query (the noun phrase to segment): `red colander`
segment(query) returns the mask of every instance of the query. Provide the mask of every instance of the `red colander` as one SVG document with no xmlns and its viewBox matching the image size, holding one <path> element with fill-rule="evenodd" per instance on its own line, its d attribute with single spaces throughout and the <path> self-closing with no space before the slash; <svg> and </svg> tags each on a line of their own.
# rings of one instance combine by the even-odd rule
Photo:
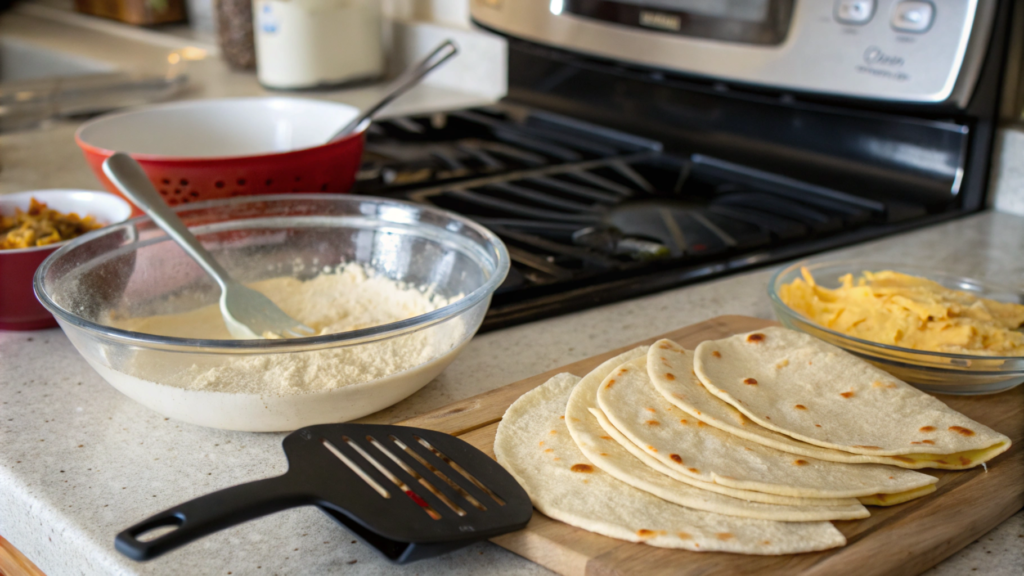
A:
<svg viewBox="0 0 1024 576">
<path fill-rule="evenodd" d="M 357 109 L 338 103 L 296 98 L 275 97 L 204 100 L 158 105 L 101 117 L 83 125 L 76 134 L 76 140 L 98 180 L 113 194 L 122 195 L 103 173 L 101 164 L 116 151 L 126 152 L 139 162 L 156 188 L 170 205 L 238 196 L 295 192 L 347 192 L 353 184 L 360 165 L 364 139 L 362 132 L 334 142 L 323 144 L 330 134 L 358 113 Z M 283 147 L 292 149 L 285 151 L 266 151 Z"/>
</svg>

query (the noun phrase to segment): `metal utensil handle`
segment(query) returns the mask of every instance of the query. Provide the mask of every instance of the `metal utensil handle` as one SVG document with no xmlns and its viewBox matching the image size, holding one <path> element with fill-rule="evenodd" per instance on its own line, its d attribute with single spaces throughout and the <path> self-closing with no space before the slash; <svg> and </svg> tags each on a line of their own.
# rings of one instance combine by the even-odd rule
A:
<svg viewBox="0 0 1024 576">
<path fill-rule="evenodd" d="M 134 560 L 149 560 L 214 532 L 269 514 L 290 508 L 315 503 L 316 499 L 304 491 L 298 479 L 285 475 L 246 483 L 208 494 L 165 510 L 119 533 L 115 538 L 115 549 Z M 146 538 L 145 534 L 162 528 L 173 528 L 169 531 L 153 538 Z"/>
<path fill-rule="evenodd" d="M 385 96 L 375 104 L 365 110 L 354 119 L 330 137 L 327 142 L 332 142 L 349 135 L 353 132 L 364 122 L 389 103 L 415 85 L 418 81 L 458 53 L 458 46 L 451 40 L 446 40 L 426 57 L 413 66 L 407 69 L 392 82 L 385 91 Z"/>
<path fill-rule="evenodd" d="M 223 290 L 233 282 L 229 274 L 200 243 L 171 208 L 165 202 L 159 194 L 140 165 L 132 158 L 126 154 L 118 152 L 103 162 L 103 171 L 118 188 L 123 193 L 137 205 L 162 229 L 178 243 L 186 253 L 214 278 Z"/>
</svg>

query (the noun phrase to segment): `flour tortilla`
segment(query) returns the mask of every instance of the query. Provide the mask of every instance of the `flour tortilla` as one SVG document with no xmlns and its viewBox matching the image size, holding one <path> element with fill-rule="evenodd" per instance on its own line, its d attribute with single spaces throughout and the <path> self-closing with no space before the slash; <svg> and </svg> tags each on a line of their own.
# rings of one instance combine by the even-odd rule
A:
<svg viewBox="0 0 1024 576">
<path fill-rule="evenodd" d="M 600 386 L 597 398 L 599 406 L 614 426 L 633 442 L 667 465 L 701 480 L 743 489 L 792 496 L 832 498 L 871 496 L 878 493 L 899 493 L 936 483 L 936 478 L 915 472 L 892 467 L 871 464 L 853 465 L 795 456 L 727 433 L 706 424 L 670 404 L 657 392 L 648 376 L 646 358 L 638 358 L 613 371 Z"/>
<path fill-rule="evenodd" d="M 785 521 L 843 520 L 869 517 L 869 512 L 855 499 L 838 500 L 836 505 L 829 505 L 819 500 L 806 499 L 807 504 L 790 506 L 746 501 L 699 488 L 689 483 L 674 479 L 664 472 L 672 470 L 657 460 L 645 462 L 633 455 L 624 446 L 630 446 L 627 440 L 622 446 L 603 429 L 597 418 L 601 413 L 597 409 L 596 396 L 598 388 L 606 376 L 626 361 L 646 357 L 648 347 L 641 347 L 605 362 L 586 376 L 577 384 L 568 401 L 565 414 L 565 423 L 574 441 L 586 457 L 604 471 L 625 483 L 680 505 L 733 516 Z M 705 486 L 717 486 L 710 483 L 699 483 Z"/>
<path fill-rule="evenodd" d="M 705 423 L 737 436 L 786 452 L 834 462 L 883 464 L 910 467 L 893 457 L 856 454 L 805 443 L 757 424 L 729 404 L 709 392 L 700 381 L 694 370 L 694 352 L 686 350 L 671 340 L 662 339 L 651 346 L 647 356 L 648 373 L 659 393 L 670 403 Z M 929 463 L 921 461 L 917 468 L 927 467 Z"/>
<path fill-rule="evenodd" d="M 497 460 L 523 485 L 538 511 L 552 518 L 580 528 L 625 541 L 646 543 L 653 546 L 701 551 L 718 551 L 749 554 L 774 555 L 817 551 L 845 545 L 845 537 L 828 522 L 779 522 L 734 517 L 678 506 L 621 482 L 593 465 L 579 450 L 571 437 L 563 419 L 566 403 L 579 378 L 568 374 L 561 374 L 519 398 L 507 411 L 498 427 L 494 447 Z"/>
<path fill-rule="evenodd" d="M 911 467 L 923 460 L 933 467 L 948 469 L 966 469 L 989 460 L 1011 447 L 1009 438 L 949 408 L 943 403 L 845 351 L 806 334 L 772 326 L 763 330 L 702 343 L 697 347 L 694 359 L 695 371 L 706 389 L 762 426 L 804 442 L 856 454 L 897 457 L 897 461 Z M 749 379 L 756 381 L 756 385 L 743 384 Z"/>
</svg>

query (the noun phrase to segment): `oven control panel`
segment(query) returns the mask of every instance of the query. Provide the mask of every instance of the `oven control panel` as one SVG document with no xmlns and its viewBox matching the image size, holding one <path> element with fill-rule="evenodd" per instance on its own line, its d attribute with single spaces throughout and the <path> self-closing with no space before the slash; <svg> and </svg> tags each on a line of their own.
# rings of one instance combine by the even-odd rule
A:
<svg viewBox="0 0 1024 576">
<path fill-rule="evenodd" d="M 507 35 L 588 55 L 723 80 L 781 89 L 862 98 L 965 107 L 970 97 L 986 51 L 998 0 L 740 0 L 728 3 L 700 0 L 471 0 L 471 14 L 478 24 Z M 757 29 L 782 30 L 774 41 L 758 41 Z M 730 14 L 721 6 L 749 5 Z"/>
</svg>

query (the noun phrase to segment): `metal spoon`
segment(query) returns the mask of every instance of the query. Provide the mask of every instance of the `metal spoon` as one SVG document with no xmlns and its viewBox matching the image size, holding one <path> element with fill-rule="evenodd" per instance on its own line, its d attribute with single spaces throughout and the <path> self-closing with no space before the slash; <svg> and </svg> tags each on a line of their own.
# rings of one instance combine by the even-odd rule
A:
<svg viewBox="0 0 1024 576">
<path fill-rule="evenodd" d="M 327 142 L 332 142 L 343 138 L 355 132 L 363 123 L 372 118 L 378 111 L 419 82 L 424 77 L 458 53 L 458 48 L 452 40 L 446 40 L 426 57 L 413 66 L 407 69 L 400 75 L 386 88 L 384 96 L 331 136 Z"/>
<path fill-rule="evenodd" d="M 160 196 L 139 164 L 125 153 L 116 153 L 103 163 L 103 171 L 118 188 L 123 193 L 137 205 L 219 284 L 221 289 L 220 308 L 226 327 L 233 337 L 240 339 L 306 337 L 314 335 L 314 330 L 290 317 L 262 293 L 249 288 L 232 279 L 228 273 L 201 244 Z"/>
</svg>

